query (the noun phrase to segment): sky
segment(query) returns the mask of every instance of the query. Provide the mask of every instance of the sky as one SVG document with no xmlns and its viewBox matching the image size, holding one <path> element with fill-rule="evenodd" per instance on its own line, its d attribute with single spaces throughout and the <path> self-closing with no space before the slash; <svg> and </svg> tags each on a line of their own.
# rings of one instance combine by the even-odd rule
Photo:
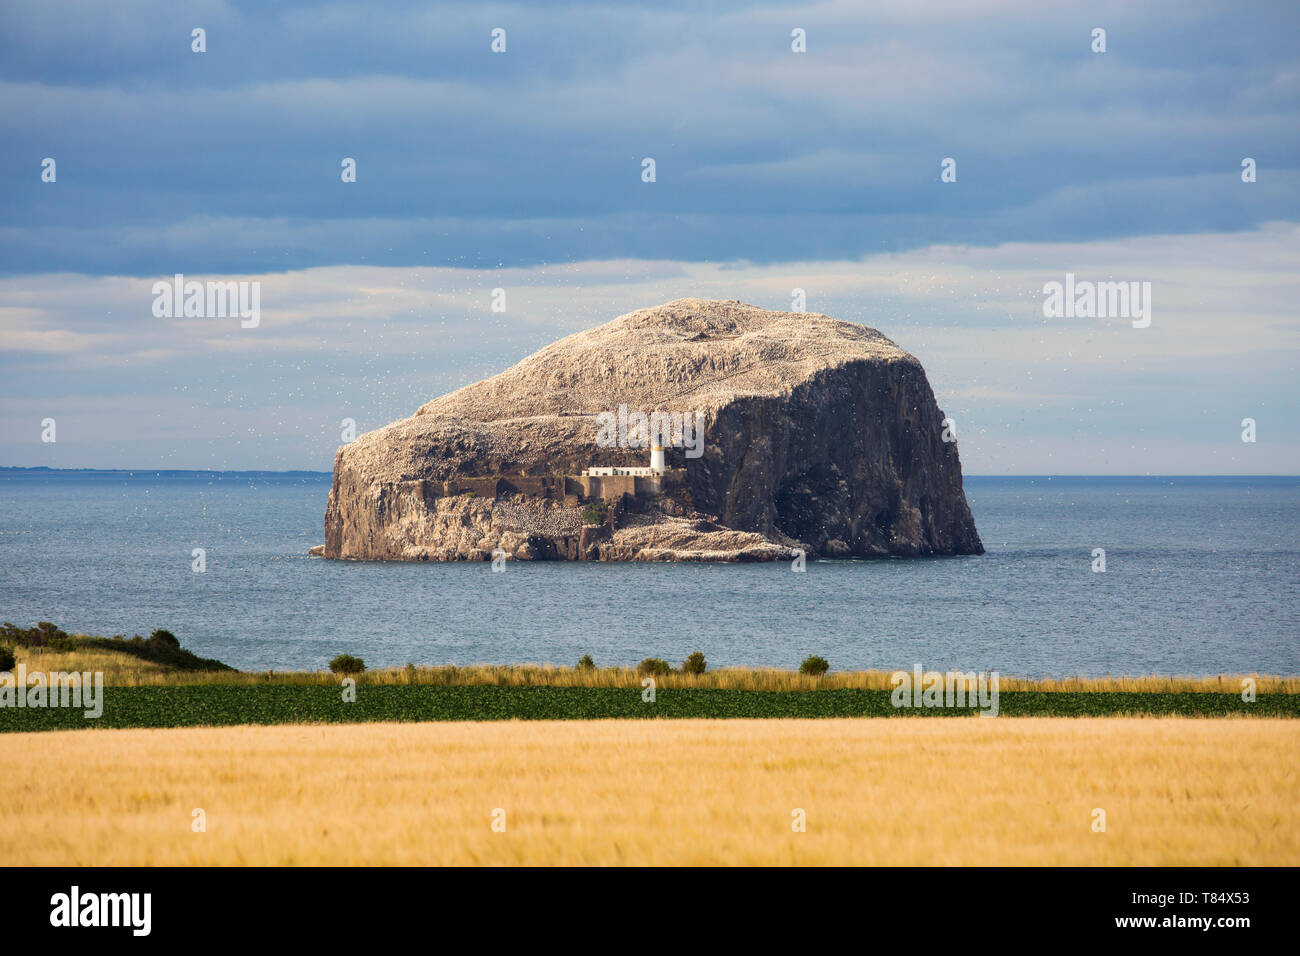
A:
<svg viewBox="0 0 1300 956">
<path fill-rule="evenodd" d="M 0 465 L 133 468 L 330 469 L 346 417 L 362 432 L 407 415 L 433 397 L 501 370 L 559 337 L 677 297 L 725 298 L 786 310 L 802 288 L 808 310 L 875 327 L 921 359 L 945 415 L 954 418 L 964 470 L 971 474 L 1300 474 L 1300 448 L 1286 429 L 1300 405 L 1297 340 L 1300 287 L 1300 4 L 951 2 L 789 3 L 560 2 L 548 4 L 48 2 L 0 7 Z M 1081 280 L 1151 283 L 1150 325 L 1136 328 L 1127 316 L 1044 316 L 1044 285 L 1069 273 Z M 153 285 L 180 272 L 189 280 L 258 282 L 261 319 L 155 316 Z M 1255 420 L 1255 442 L 1242 442 L 1243 420 Z M 493 289 L 504 289 L 505 312 L 493 312 Z M 493 52 L 493 30 L 504 30 L 505 52 Z"/>
</svg>

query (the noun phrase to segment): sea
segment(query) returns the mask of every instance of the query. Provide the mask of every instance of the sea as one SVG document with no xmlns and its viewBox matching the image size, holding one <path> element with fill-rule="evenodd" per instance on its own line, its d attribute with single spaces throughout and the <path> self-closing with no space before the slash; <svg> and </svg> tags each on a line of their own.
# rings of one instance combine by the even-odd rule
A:
<svg viewBox="0 0 1300 956">
<path fill-rule="evenodd" d="M 340 652 L 363 657 L 368 667 L 529 663 L 571 665 L 587 653 L 600 665 L 632 665 L 651 655 L 676 663 L 701 650 L 711 666 L 796 667 L 807 655 L 823 655 L 834 669 L 958 668 L 1034 678 L 1117 675 L 1300 674 L 1300 477 L 966 477 L 965 490 L 987 554 L 966 557 L 809 561 L 801 572 L 790 564 L 509 563 L 498 573 L 487 563 L 336 562 L 307 556 L 323 539 L 323 519 L 331 478 L 325 473 L 0 470 L 0 619 L 26 626 L 48 620 L 69 631 L 110 636 L 170 630 L 193 652 L 248 670 L 319 669 Z"/>
</svg>

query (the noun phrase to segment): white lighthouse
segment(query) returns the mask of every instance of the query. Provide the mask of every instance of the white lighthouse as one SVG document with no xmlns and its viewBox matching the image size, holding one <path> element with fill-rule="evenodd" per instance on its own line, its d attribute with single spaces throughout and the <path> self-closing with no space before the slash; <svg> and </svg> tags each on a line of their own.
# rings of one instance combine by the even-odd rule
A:
<svg viewBox="0 0 1300 956">
<path fill-rule="evenodd" d="M 652 475 L 663 475 L 665 472 L 665 453 L 662 444 L 657 443 L 652 445 L 650 456 L 650 471 Z"/>
</svg>

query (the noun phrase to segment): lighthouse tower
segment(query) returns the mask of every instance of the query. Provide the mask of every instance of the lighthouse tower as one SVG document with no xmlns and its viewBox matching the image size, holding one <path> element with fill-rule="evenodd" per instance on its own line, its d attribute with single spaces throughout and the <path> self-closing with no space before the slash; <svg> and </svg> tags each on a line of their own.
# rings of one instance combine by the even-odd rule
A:
<svg viewBox="0 0 1300 956">
<path fill-rule="evenodd" d="M 665 453 L 662 444 L 657 443 L 652 445 L 650 456 L 650 472 L 654 475 L 663 475 L 665 471 Z"/>
</svg>

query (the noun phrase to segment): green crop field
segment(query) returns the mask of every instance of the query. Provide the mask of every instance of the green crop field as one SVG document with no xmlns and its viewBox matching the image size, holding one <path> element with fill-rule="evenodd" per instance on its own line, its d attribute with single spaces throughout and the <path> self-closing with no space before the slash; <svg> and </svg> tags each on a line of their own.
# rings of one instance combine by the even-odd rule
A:
<svg viewBox="0 0 1300 956">
<path fill-rule="evenodd" d="M 970 708 L 894 708 L 888 690 L 834 689 L 796 692 L 722 689 L 659 689 L 653 703 L 643 701 L 640 688 L 469 685 L 461 686 L 399 685 L 357 685 L 355 702 L 345 702 L 339 686 L 200 684 L 168 686 L 106 686 L 102 718 L 90 720 L 77 708 L 0 708 L 0 732 L 90 728 L 214 726 L 316 722 L 543 720 L 622 718 L 666 719 L 697 718 L 971 717 L 978 712 Z M 1005 691 L 1000 694 L 999 713 L 1002 717 L 1037 716 L 1078 717 L 1134 715 L 1203 717 L 1244 716 L 1300 718 L 1300 694 L 1261 694 L 1255 702 L 1244 703 L 1239 695 L 1212 693 Z"/>
</svg>

